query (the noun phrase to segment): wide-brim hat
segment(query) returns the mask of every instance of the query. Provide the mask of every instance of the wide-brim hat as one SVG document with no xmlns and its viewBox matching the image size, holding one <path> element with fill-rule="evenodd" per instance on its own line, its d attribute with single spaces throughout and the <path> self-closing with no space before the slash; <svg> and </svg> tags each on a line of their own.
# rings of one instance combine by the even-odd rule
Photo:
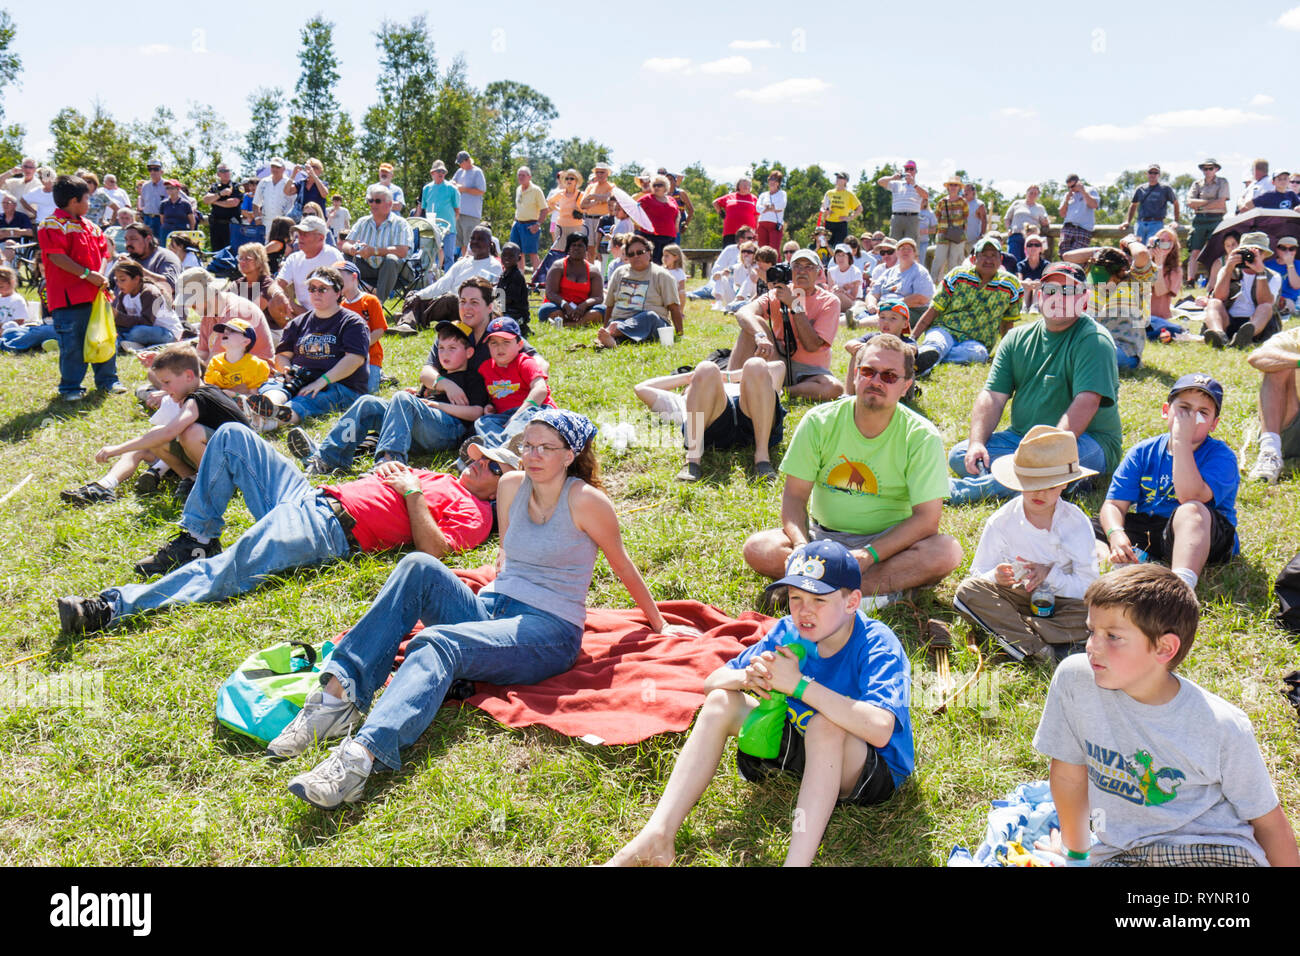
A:
<svg viewBox="0 0 1300 956">
<path fill-rule="evenodd" d="M 1198 164 L 1198 168 L 1202 170 L 1213 167 L 1216 171 L 1222 168 L 1220 164 L 1213 158 L 1207 158 Z"/>
<path fill-rule="evenodd" d="M 1077 439 L 1071 431 L 1037 424 L 1025 435 L 1014 453 L 994 460 L 991 470 L 996 480 L 1007 487 L 1020 491 L 1033 491 L 1053 488 L 1098 474 L 1095 470 L 1082 467 L 1079 462 Z"/>
<path fill-rule="evenodd" d="M 1268 234 L 1262 232 L 1249 232 L 1244 234 L 1241 238 L 1238 248 L 1251 248 L 1256 251 L 1261 253 L 1266 257 L 1274 255 L 1270 247 Z"/>
</svg>

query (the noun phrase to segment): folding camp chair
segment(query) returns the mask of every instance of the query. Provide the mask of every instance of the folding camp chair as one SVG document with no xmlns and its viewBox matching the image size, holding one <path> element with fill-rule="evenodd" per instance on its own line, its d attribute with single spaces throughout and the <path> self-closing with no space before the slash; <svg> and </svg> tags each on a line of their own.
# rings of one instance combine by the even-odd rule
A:
<svg viewBox="0 0 1300 956">
<path fill-rule="evenodd" d="M 431 250 L 436 256 L 436 249 L 430 248 L 426 236 L 437 233 L 433 225 L 426 220 L 418 217 L 414 217 L 407 220 L 412 229 L 412 243 L 402 267 L 399 271 L 390 300 L 398 303 L 391 309 L 387 301 L 382 304 L 386 316 L 391 317 L 401 311 L 403 301 L 408 293 L 423 286 L 425 282 L 425 257 Z"/>
</svg>

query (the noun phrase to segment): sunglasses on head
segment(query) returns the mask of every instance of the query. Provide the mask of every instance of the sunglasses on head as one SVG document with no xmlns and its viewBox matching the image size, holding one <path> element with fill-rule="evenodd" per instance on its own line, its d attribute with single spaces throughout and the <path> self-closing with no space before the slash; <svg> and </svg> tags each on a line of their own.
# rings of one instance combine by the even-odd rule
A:
<svg viewBox="0 0 1300 956">
<path fill-rule="evenodd" d="M 857 373 L 859 377 L 869 380 L 879 377 L 882 383 L 889 385 L 897 383 L 903 376 L 892 370 L 878 370 L 866 365 L 858 366 Z"/>
<path fill-rule="evenodd" d="M 331 291 L 336 291 L 332 285 L 328 284 L 308 284 L 307 289 L 309 293 L 322 294 Z"/>
</svg>

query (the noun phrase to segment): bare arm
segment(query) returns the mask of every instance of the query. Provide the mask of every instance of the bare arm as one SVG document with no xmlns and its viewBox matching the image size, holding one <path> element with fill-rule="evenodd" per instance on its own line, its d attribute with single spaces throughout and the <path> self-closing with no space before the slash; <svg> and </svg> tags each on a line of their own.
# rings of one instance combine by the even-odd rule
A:
<svg viewBox="0 0 1300 956">
<path fill-rule="evenodd" d="M 1088 824 L 1089 816 L 1087 767 L 1052 759 L 1050 763 L 1049 782 L 1061 826 L 1061 839 L 1065 849 L 1083 853 L 1090 852 L 1091 840 Z"/>
<path fill-rule="evenodd" d="M 814 483 L 786 474 L 782 496 L 781 511 L 782 527 L 792 547 L 797 548 L 807 542 L 808 503 Z"/>
<path fill-rule="evenodd" d="M 451 546 L 436 522 L 423 493 L 423 489 L 416 474 L 405 464 L 389 460 L 377 467 L 373 473 L 403 497 L 411 529 L 414 548 L 438 558 L 445 556 L 451 551 Z"/>
<path fill-rule="evenodd" d="M 912 337 L 919 342 L 921 337 L 929 328 L 938 314 L 931 303 L 913 327 Z"/>
<path fill-rule="evenodd" d="M 870 543 L 882 562 L 921 541 L 938 533 L 943 503 L 941 498 L 914 505 L 910 516 Z M 864 549 L 850 551 L 864 569 L 872 563 L 878 563 L 871 553 Z"/>
<path fill-rule="evenodd" d="M 1288 349 L 1275 337 L 1250 353 L 1247 360 L 1252 367 L 1264 373 L 1292 371 L 1300 367 L 1300 349 Z"/>
<path fill-rule="evenodd" d="M 1300 866 L 1300 851 L 1298 851 L 1294 833 L 1280 805 L 1267 814 L 1250 821 L 1257 841 L 1263 849 L 1270 866 Z"/>
<path fill-rule="evenodd" d="M 585 483 L 575 487 L 569 492 L 571 511 L 580 530 L 588 535 L 605 556 L 610 567 L 623 584 L 634 602 L 646 617 L 653 633 L 664 633 L 667 626 L 639 571 L 627 553 L 622 538 L 616 514 L 610 501 L 602 492 Z"/>
<path fill-rule="evenodd" d="M 104 446 L 96 456 L 96 461 L 102 462 L 134 451 L 153 448 L 175 439 L 199 419 L 197 405 L 192 399 L 187 399 L 184 404 L 179 415 L 169 423 L 151 429 L 138 438 L 116 446 Z"/>
<path fill-rule="evenodd" d="M 1056 427 L 1068 430 L 1074 433 L 1076 437 L 1080 437 L 1087 429 L 1100 406 L 1101 397 L 1098 393 L 1085 391 L 1076 395 L 1058 423 Z"/>
</svg>

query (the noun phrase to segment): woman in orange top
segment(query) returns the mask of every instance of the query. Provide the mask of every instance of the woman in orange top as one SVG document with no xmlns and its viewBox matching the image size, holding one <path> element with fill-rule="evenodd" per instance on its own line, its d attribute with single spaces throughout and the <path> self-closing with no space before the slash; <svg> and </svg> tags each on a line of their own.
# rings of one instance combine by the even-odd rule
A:
<svg viewBox="0 0 1300 956">
<path fill-rule="evenodd" d="M 585 236 L 586 227 L 580 204 L 582 197 L 582 178 L 576 169 L 567 169 L 561 175 L 562 189 L 549 197 L 547 203 L 553 214 L 553 223 L 558 227 L 559 231 L 554 244 L 563 246 L 570 235 L 581 233 Z"/>
</svg>

